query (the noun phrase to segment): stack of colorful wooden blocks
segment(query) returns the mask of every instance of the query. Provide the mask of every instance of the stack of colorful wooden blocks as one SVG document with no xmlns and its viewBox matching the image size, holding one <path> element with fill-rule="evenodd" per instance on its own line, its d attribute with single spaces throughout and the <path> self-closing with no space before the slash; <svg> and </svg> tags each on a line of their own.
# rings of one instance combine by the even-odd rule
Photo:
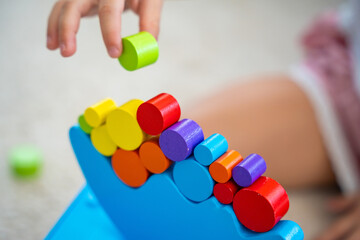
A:
<svg viewBox="0 0 360 240">
<path fill-rule="evenodd" d="M 103 155 L 111 157 L 112 168 L 121 181 L 131 187 L 141 187 L 147 180 L 151 174 L 160 174 L 166 171 L 172 171 L 173 180 L 182 194 L 190 200 L 196 202 L 204 201 L 213 195 L 223 204 L 231 204 L 238 219 L 245 227 L 256 232 L 265 232 L 271 230 L 287 212 L 289 207 L 289 199 L 283 187 L 273 179 L 263 176 L 266 169 L 266 164 L 263 158 L 256 154 L 252 154 L 243 159 L 240 153 L 234 150 L 228 150 L 227 140 L 222 135 L 215 133 L 205 139 L 203 131 L 197 123 L 190 119 L 180 119 L 181 111 L 177 100 L 169 94 L 163 93 L 145 102 L 137 99 L 127 102 L 118 108 L 112 99 L 106 99 L 86 109 L 83 115 L 79 116 L 79 124 L 82 130 L 89 134 L 94 147 Z"/>
</svg>

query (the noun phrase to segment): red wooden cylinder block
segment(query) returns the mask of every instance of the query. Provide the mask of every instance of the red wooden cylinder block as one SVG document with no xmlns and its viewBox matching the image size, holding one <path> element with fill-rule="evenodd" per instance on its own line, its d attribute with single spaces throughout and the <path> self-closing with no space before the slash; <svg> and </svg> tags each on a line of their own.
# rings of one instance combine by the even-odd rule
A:
<svg viewBox="0 0 360 240">
<path fill-rule="evenodd" d="M 247 228 L 256 232 L 265 232 L 271 230 L 281 218 L 285 215 L 289 208 L 289 201 L 287 193 L 280 184 L 271 178 L 262 176 L 249 187 L 239 190 L 236 194 L 233 201 L 233 209 L 239 221 Z"/>
<path fill-rule="evenodd" d="M 170 126 L 175 123 L 180 119 L 181 112 L 180 107 L 176 99 L 171 95 L 166 93 L 162 93 L 140 105 L 137 111 L 137 120 L 142 130 L 148 134 L 153 135 L 157 135 Z"/>
<path fill-rule="evenodd" d="M 213 193 L 217 200 L 221 203 L 225 204 L 229 204 L 233 202 L 233 199 L 236 193 L 240 187 L 232 180 L 227 181 L 229 182 L 223 183 L 218 183 L 214 186 Z"/>
</svg>

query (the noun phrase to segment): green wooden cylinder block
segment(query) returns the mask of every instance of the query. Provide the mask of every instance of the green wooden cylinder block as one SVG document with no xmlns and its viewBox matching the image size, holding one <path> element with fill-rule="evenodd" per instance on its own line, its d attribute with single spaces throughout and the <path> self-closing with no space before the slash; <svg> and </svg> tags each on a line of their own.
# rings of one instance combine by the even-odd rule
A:
<svg viewBox="0 0 360 240">
<path fill-rule="evenodd" d="M 141 32 L 134 35 L 129 36 L 122 39 L 123 49 L 123 53 L 118 59 L 120 63 L 125 69 L 129 71 L 133 71 L 148 65 L 155 63 L 158 59 L 159 53 L 158 45 L 156 40 L 150 33 L 146 32 Z"/>
</svg>

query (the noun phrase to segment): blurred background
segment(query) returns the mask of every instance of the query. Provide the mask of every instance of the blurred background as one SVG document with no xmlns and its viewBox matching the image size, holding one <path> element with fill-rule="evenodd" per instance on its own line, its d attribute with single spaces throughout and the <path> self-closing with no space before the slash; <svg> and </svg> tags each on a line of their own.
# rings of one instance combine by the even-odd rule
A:
<svg viewBox="0 0 360 240">
<path fill-rule="evenodd" d="M 135 97 L 146 100 L 162 92 L 168 92 L 177 98 L 184 109 L 219 88 L 252 75 L 270 72 L 284 72 L 302 59 L 298 38 L 305 26 L 322 10 L 338 6 L 341 1 L 333 0 L 283 0 L 263 1 L 259 0 L 185 1 L 165 1 L 162 18 L 159 42 L 160 58 L 155 65 L 133 72 L 126 72 L 116 60 L 109 58 L 103 43 L 97 17 L 82 20 L 77 40 L 78 51 L 72 58 L 62 58 L 58 51 L 46 50 L 46 31 L 47 17 L 55 1 L 30 0 L 0 1 L 0 192 L 0 239 L 41 239 L 47 234 L 84 184 L 84 179 L 72 151 L 68 137 L 68 131 L 85 108 L 106 97 L 112 97 L 119 105 Z M 327 197 L 337 193 L 331 189 L 290 191 L 290 209 L 285 218 L 298 222 L 303 229 L 307 238 L 314 236 L 333 219 L 326 213 L 323 202 Z M 9 167 L 8 155 L 11 148 L 24 143 L 32 144 L 40 148 L 44 156 L 44 164 L 41 175 L 34 179 L 21 179 L 14 176 Z M 138 18 L 128 11 L 123 17 L 123 37 L 138 32 Z"/>
</svg>

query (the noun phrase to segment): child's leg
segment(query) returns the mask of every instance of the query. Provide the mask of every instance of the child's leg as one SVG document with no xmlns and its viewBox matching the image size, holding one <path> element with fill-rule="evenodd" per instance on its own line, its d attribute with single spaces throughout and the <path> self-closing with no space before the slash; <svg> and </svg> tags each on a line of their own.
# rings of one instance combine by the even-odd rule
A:
<svg viewBox="0 0 360 240">
<path fill-rule="evenodd" d="M 203 128 L 206 136 L 219 132 L 227 138 L 230 148 L 239 151 L 244 157 L 252 153 L 257 153 L 263 156 L 268 166 L 266 175 L 272 177 L 285 186 L 296 187 L 304 187 L 334 184 L 335 180 L 315 117 L 312 107 L 306 96 L 299 87 L 290 80 L 288 76 L 282 75 L 261 78 L 242 84 L 230 87 L 197 106 L 195 106 L 191 115 Z"/>
</svg>

